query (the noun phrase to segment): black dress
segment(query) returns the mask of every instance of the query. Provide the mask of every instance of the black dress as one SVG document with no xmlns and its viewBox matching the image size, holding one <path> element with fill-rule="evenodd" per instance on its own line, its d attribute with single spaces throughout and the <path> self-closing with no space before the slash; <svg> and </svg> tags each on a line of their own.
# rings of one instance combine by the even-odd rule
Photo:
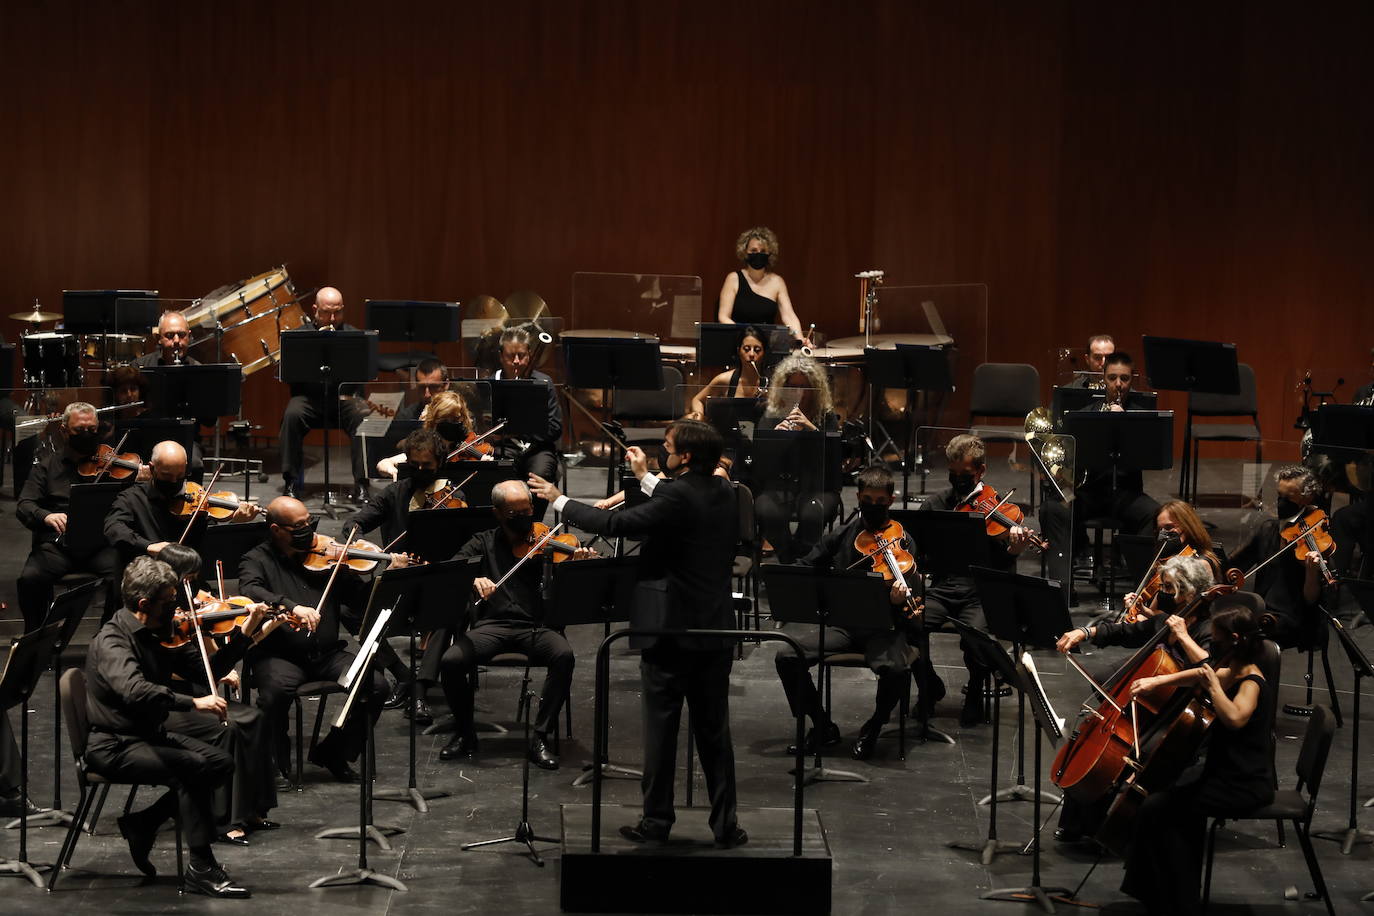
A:
<svg viewBox="0 0 1374 916">
<path fill-rule="evenodd" d="M 1219 723 L 1213 725 L 1204 761 L 1187 770 L 1173 788 L 1153 794 L 1142 803 L 1136 818 L 1134 838 L 1126 860 L 1122 890 L 1141 901 L 1151 913 L 1188 914 L 1200 912 L 1200 890 L 1206 817 L 1242 812 L 1272 802 L 1274 795 L 1274 750 L 1273 731 L 1277 686 L 1252 673 L 1239 680 L 1227 693 L 1232 699 L 1246 680 L 1252 680 L 1260 687 L 1260 698 L 1246 725 L 1232 731 Z"/>
<path fill-rule="evenodd" d="M 737 325 L 777 324 L 779 307 L 777 301 L 768 298 L 754 291 L 742 269 L 736 271 L 739 284 L 730 316 Z"/>
</svg>

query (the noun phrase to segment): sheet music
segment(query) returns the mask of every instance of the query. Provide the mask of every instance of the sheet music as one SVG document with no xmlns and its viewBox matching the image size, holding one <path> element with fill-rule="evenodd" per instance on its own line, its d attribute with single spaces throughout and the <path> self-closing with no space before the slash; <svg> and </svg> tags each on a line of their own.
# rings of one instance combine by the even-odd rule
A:
<svg viewBox="0 0 1374 916">
<path fill-rule="evenodd" d="M 1047 722 L 1053 723 L 1056 731 L 1050 735 L 1052 743 L 1057 744 L 1058 740 L 1063 736 L 1066 719 L 1057 715 L 1044 688 L 1032 657 L 1028 651 L 1023 651 L 1021 658 L 1021 666 L 1028 676 L 1027 691 Z"/>
<path fill-rule="evenodd" d="M 387 608 L 380 611 L 374 624 L 368 634 L 352 664 L 338 681 L 341 687 L 349 689 L 360 672 L 365 666 L 372 653 L 376 648 L 392 614 L 392 608 Z"/>
</svg>

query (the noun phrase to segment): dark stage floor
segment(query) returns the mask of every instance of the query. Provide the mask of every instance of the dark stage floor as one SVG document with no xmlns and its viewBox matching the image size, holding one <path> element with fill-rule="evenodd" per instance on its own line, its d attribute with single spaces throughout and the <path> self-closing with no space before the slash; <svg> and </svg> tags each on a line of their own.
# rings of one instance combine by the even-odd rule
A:
<svg viewBox="0 0 1374 916">
<path fill-rule="evenodd" d="M 404 827 L 391 852 L 368 851 L 371 866 L 408 883 L 408 894 L 375 888 L 308 890 L 309 880 L 356 865 L 356 842 L 314 840 L 315 830 L 356 819 L 356 788 L 329 782 L 324 771 L 308 766 L 305 790 L 285 793 L 273 815 L 285 829 L 255 836 L 250 848 L 217 847 L 218 856 L 255 891 L 248 904 L 177 898 L 170 876 L 141 887 L 123 841 L 111 833 L 122 794 L 114 794 L 97 836 L 83 839 L 57 893 L 50 896 L 15 878 L 5 885 L 4 912 L 127 913 L 184 909 L 285 914 L 329 906 L 331 913 L 361 912 L 549 914 L 559 909 L 559 849 L 547 846 L 548 868 L 536 868 L 511 845 L 461 853 L 459 844 L 511 833 L 520 812 L 521 741 L 515 723 L 517 673 L 497 670 L 483 676 L 478 716 L 510 727 L 509 735 L 483 734 L 479 761 L 454 765 L 437 759 L 443 736 L 419 739 L 420 783 L 452 792 L 423 816 L 400 804 L 377 801 L 377 820 Z M 883 741 L 873 762 L 838 759 L 833 765 L 863 773 L 868 783 L 830 783 L 808 788 L 804 804 L 819 811 L 834 857 L 834 912 L 872 914 L 924 910 L 945 914 L 1014 912 L 1025 904 L 995 904 L 978 899 L 986 890 L 1029 882 L 1031 859 L 1007 853 L 985 868 L 976 854 L 947 849 L 949 840 L 982 840 L 989 812 L 976 802 L 987 793 L 992 728 L 959 728 L 957 715 L 964 674 L 954 639 L 939 636 L 932 651 L 951 692 L 933 723 L 955 735 L 957 745 L 912 745 L 901 762 L 893 739 Z M 772 665 L 773 647 L 749 650 L 733 674 L 733 716 L 741 805 L 782 807 L 791 805 L 790 759 L 783 755 L 793 729 Z M 1274 848 L 1274 829 L 1250 826 L 1224 835 L 1217 859 L 1214 913 L 1321 913 L 1319 903 L 1284 900 L 1285 886 L 1310 887 L 1299 847 Z M 600 627 L 580 627 L 570 634 L 579 653 L 574 689 L 574 737 L 563 741 L 563 766 L 558 772 L 531 771 L 531 820 L 538 833 L 558 835 L 561 804 L 587 805 L 592 790 L 570 785 L 590 756 L 592 661 Z M 1119 891 L 1120 862 L 1075 848 L 1057 848 L 1046 830 L 1042 883 L 1078 888 L 1082 899 L 1122 913 L 1137 911 Z M 1347 725 L 1338 732 L 1317 816 L 1318 829 L 1342 829 L 1346 823 L 1351 743 L 1349 667 L 1332 653 Z M 635 658 L 622 654 L 612 660 L 612 760 L 638 764 L 638 678 Z M 1359 896 L 1374 888 L 1369 845 L 1344 858 L 1333 842 L 1319 841 L 1317 850 L 1339 913 L 1360 911 Z M 32 705 L 32 794 L 43 803 L 52 793 L 51 679 L 45 679 Z M 0 555 L 0 591 L 9 603 L 0 637 L 18 632 L 12 585 L 27 552 L 28 536 L 15 521 L 8 495 L 0 519 L 0 537 L 12 546 Z M 849 670 L 834 674 L 836 718 L 850 739 L 869 713 L 874 685 L 868 673 Z M 405 784 L 405 719 L 388 712 L 379 723 L 379 787 Z M 1041 653 L 1040 668 L 1060 714 L 1071 714 L 1085 694 L 1081 680 L 1052 654 Z M 1289 786 L 1304 720 L 1278 716 L 1280 781 Z M 999 808 L 1000 837 L 1025 842 L 1032 832 L 1032 804 L 1012 801 Z M 1014 782 L 1016 709 L 1013 702 L 1003 708 L 1000 786 Z M 1291 652 L 1284 657 L 1284 701 L 1300 701 L 1304 658 Z M 52 860 L 63 833 L 47 827 L 30 834 L 30 859 Z M 605 801 L 634 806 L 638 783 L 611 779 Z M 601 487 L 602 471 L 574 469 L 573 491 L 588 495 Z M 1091 670 L 1109 670 L 1120 651 L 1103 651 L 1084 659 Z M 76 798 L 71 761 L 63 757 L 63 798 L 70 806 Z M 153 855 L 164 875 L 173 869 L 170 834 Z M 0 855 L 15 855 L 17 834 L 0 837 Z M 681 820 L 705 821 L 706 809 L 680 810 Z M 1374 629 L 1358 630 L 1360 644 L 1374 650 Z M 1097 608 L 1075 609 L 1075 620 L 1087 620 Z M 697 805 L 706 802 L 698 768 Z M 1374 829 L 1374 808 L 1360 813 Z"/>
</svg>

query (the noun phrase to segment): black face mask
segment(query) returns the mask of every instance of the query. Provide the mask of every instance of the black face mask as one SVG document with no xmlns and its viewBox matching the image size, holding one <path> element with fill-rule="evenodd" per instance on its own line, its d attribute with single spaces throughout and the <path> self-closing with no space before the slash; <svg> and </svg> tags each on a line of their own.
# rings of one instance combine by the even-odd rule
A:
<svg viewBox="0 0 1374 916">
<path fill-rule="evenodd" d="M 318 523 L 318 519 L 311 519 L 307 525 L 291 529 L 291 545 L 295 550 L 302 551 L 308 550 L 313 546 L 315 533 Z"/>
<path fill-rule="evenodd" d="M 763 269 L 767 267 L 769 262 L 769 254 L 766 252 L 753 252 L 746 255 L 745 260 L 748 266 L 755 269 Z"/>
<path fill-rule="evenodd" d="M 448 442 L 455 445 L 465 441 L 468 434 L 467 427 L 463 423 L 455 421 L 443 421 L 436 424 L 436 431 Z"/>
<path fill-rule="evenodd" d="M 1180 535 L 1176 530 L 1164 529 L 1160 529 L 1157 534 L 1157 541 L 1161 543 L 1171 541 L 1176 541 L 1180 540 Z"/>
<path fill-rule="evenodd" d="M 971 474 L 956 474 L 951 472 L 948 476 L 949 483 L 955 492 L 956 496 L 962 498 L 969 494 L 977 484 L 975 476 Z"/>
<path fill-rule="evenodd" d="M 859 503 L 859 511 L 865 526 L 871 531 L 876 531 L 885 526 L 889 518 L 889 507 L 881 504 L 873 503 Z"/>
<path fill-rule="evenodd" d="M 436 481 L 438 474 L 437 470 L 431 469 L 412 469 L 409 476 L 414 485 L 417 490 L 422 490 L 426 489 Z"/>
<path fill-rule="evenodd" d="M 99 434 L 94 431 L 85 432 L 69 433 L 68 440 L 71 449 L 78 454 L 87 455 L 93 454 L 97 450 L 99 442 Z"/>
<path fill-rule="evenodd" d="M 181 480 L 173 481 L 169 481 L 153 477 L 152 484 L 156 492 L 165 499 L 169 499 L 181 493 L 185 482 Z"/>
<path fill-rule="evenodd" d="M 1177 610 L 1180 606 L 1176 595 L 1165 592 L 1161 589 L 1158 593 L 1156 599 L 1156 608 L 1162 613 L 1168 614 Z"/>
<path fill-rule="evenodd" d="M 1279 498 L 1276 502 L 1276 509 L 1279 518 L 1286 519 L 1292 518 L 1302 512 L 1305 507 L 1291 500 L 1284 498 Z"/>
<path fill-rule="evenodd" d="M 518 515 L 507 517 L 503 524 L 507 531 L 518 540 L 526 539 L 532 530 L 534 523 L 533 515 Z"/>
</svg>

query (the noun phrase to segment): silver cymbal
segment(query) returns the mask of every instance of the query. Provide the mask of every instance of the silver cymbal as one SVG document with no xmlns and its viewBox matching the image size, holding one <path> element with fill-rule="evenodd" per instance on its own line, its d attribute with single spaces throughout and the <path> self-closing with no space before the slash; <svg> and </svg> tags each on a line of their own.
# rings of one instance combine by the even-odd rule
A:
<svg viewBox="0 0 1374 916">
<path fill-rule="evenodd" d="M 58 320 L 62 318 L 62 314 L 43 311 L 41 311 L 36 305 L 32 312 L 26 313 L 23 312 L 11 313 L 8 317 L 12 319 L 37 324 L 50 322 Z"/>
</svg>

